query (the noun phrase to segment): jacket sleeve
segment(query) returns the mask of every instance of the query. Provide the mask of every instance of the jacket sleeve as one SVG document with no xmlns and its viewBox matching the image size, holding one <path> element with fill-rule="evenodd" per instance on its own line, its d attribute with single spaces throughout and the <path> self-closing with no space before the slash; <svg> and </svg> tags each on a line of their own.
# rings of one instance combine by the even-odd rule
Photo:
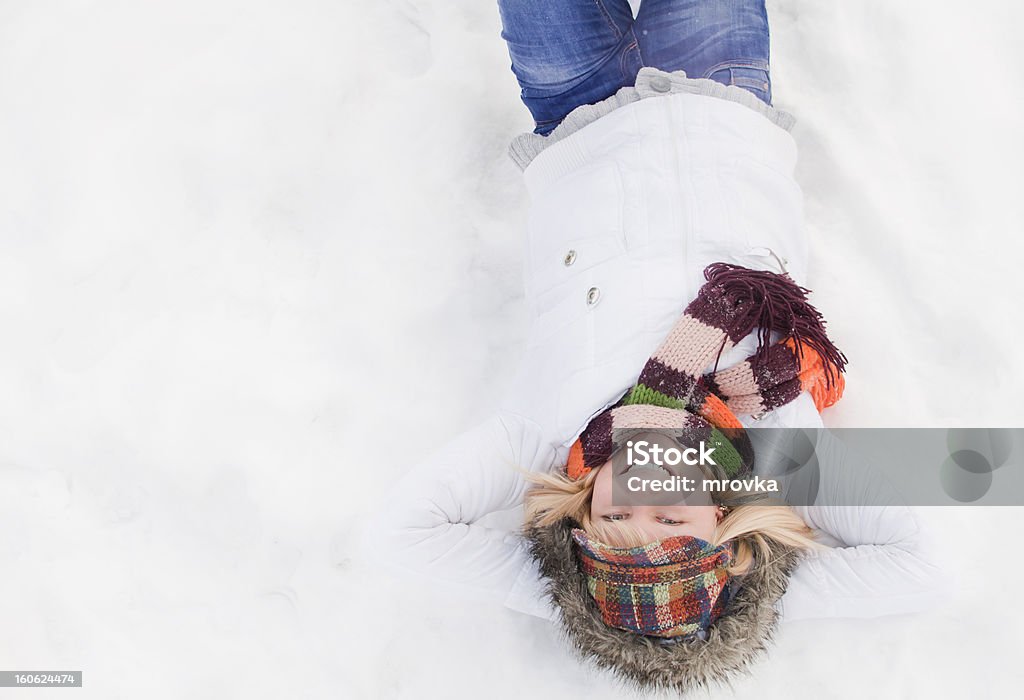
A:
<svg viewBox="0 0 1024 700">
<path fill-rule="evenodd" d="M 547 471 L 555 461 L 555 452 L 532 423 L 517 416 L 498 413 L 485 419 L 415 465 L 389 494 L 387 502 L 367 527 L 363 546 L 383 566 L 399 574 L 411 572 L 448 585 L 468 587 L 501 600 L 509 608 L 553 620 L 556 612 L 545 594 L 543 579 L 520 534 L 485 524 L 486 516 L 520 506 L 528 484 L 521 471 Z"/>
<path fill-rule="evenodd" d="M 949 568 L 945 564 L 940 544 L 925 524 L 919 511 L 904 504 L 886 480 L 883 468 L 848 450 L 843 442 L 826 430 L 819 428 L 816 450 L 819 457 L 820 475 L 818 494 L 813 505 L 794 507 L 823 543 L 831 545 L 828 549 L 807 553 L 792 575 L 778 608 L 784 620 L 826 617 L 855 617 L 864 618 L 921 611 L 935 606 L 948 598 L 952 590 Z"/>
</svg>

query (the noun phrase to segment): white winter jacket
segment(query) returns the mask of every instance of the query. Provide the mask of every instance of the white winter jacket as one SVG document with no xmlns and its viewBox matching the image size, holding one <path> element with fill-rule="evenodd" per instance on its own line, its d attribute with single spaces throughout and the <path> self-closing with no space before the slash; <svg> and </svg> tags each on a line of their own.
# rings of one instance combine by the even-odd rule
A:
<svg viewBox="0 0 1024 700">
<path fill-rule="evenodd" d="M 591 418 L 616 401 L 635 382 L 641 369 L 703 282 L 702 270 L 713 261 L 724 261 L 777 272 L 783 266 L 798 283 L 805 284 L 807 253 L 800 188 L 792 176 L 798 151 L 789 132 L 738 102 L 698 94 L 671 94 L 622 106 L 542 151 L 523 172 L 531 200 L 526 253 L 526 301 L 532 321 L 517 379 L 498 410 L 412 468 L 390 496 L 370 531 L 389 562 L 439 580 L 483 589 L 514 609 L 554 619 L 557 613 L 544 593 L 544 583 L 517 532 L 484 524 L 491 514 L 520 506 L 528 484 L 517 470 L 550 471 L 565 465 L 569 447 Z M 915 513 L 906 507 L 829 507 L 827 503 L 797 510 L 833 549 L 808 556 L 798 567 L 781 602 L 782 619 L 822 616 L 867 616 L 920 610 L 944 596 L 942 578 Z M 820 427 L 823 423 L 807 394 L 760 419 L 763 426 Z M 842 473 L 823 474 L 821 492 L 825 499 L 849 478 L 866 479 L 873 473 L 859 464 Z M 744 359 L 756 346 L 751 335 L 721 359 L 720 369 Z"/>
</svg>

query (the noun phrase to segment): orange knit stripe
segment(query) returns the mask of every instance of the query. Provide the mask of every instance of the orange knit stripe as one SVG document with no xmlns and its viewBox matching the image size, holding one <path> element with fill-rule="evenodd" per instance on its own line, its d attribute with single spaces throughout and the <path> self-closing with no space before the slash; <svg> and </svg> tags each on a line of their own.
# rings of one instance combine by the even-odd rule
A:
<svg viewBox="0 0 1024 700">
<path fill-rule="evenodd" d="M 819 354 L 811 347 L 804 345 L 798 348 L 794 339 L 786 337 L 785 342 L 799 359 L 799 375 L 802 390 L 808 392 L 812 397 L 819 412 L 839 401 L 845 389 L 845 379 L 842 373 L 834 371 L 834 380 L 831 387 L 828 386 L 824 364 Z M 802 348 L 802 358 L 800 352 Z"/>
<path fill-rule="evenodd" d="M 584 454 L 581 440 L 577 439 L 571 446 L 566 467 L 569 478 L 575 480 L 583 477 L 591 470 L 584 465 Z"/>
<path fill-rule="evenodd" d="M 700 415 L 706 419 L 714 426 L 718 428 L 742 428 L 743 426 L 732 410 L 729 409 L 723 401 L 713 394 L 709 394 L 700 409 Z"/>
</svg>

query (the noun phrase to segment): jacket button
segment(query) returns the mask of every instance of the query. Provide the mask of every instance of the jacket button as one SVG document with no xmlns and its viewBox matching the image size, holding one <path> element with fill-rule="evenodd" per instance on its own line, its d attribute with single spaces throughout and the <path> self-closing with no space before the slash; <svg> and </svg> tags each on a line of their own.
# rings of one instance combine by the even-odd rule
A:
<svg viewBox="0 0 1024 700">
<path fill-rule="evenodd" d="M 577 254 L 575 250 L 569 250 L 565 255 L 563 260 L 565 267 L 571 266 L 575 262 Z"/>
<path fill-rule="evenodd" d="M 654 91 L 664 93 L 670 91 L 671 83 L 668 77 L 662 76 L 655 76 L 651 78 L 649 85 Z"/>
<path fill-rule="evenodd" d="M 600 297 L 600 291 L 598 287 L 593 287 L 588 290 L 587 296 L 587 303 L 589 306 L 593 306 L 599 301 Z"/>
</svg>

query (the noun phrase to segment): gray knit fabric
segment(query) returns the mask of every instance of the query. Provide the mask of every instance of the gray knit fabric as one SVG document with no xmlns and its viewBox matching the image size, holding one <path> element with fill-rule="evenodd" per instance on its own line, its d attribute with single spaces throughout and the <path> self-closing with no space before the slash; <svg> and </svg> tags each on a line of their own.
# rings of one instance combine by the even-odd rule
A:
<svg viewBox="0 0 1024 700">
<path fill-rule="evenodd" d="M 753 109 L 787 131 L 791 130 L 795 122 L 793 115 L 768 105 L 748 90 L 735 86 L 727 86 L 710 79 L 687 77 L 684 71 L 667 72 L 651 67 L 640 68 L 634 86 L 623 86 L 613 95 L 597 103 L 578 107 L 569 113 L 561 123 L 548 135 L 544 136 L 530 132 L 521 134 L 513 139 L 509 147 L 509 156 L 523 171 L 534 158 L 547 147 L 577 131 L 618 108 L 642 99 L 678 93 L 687 93 L 712 96 L 736 102 Z"/>
</svg>

